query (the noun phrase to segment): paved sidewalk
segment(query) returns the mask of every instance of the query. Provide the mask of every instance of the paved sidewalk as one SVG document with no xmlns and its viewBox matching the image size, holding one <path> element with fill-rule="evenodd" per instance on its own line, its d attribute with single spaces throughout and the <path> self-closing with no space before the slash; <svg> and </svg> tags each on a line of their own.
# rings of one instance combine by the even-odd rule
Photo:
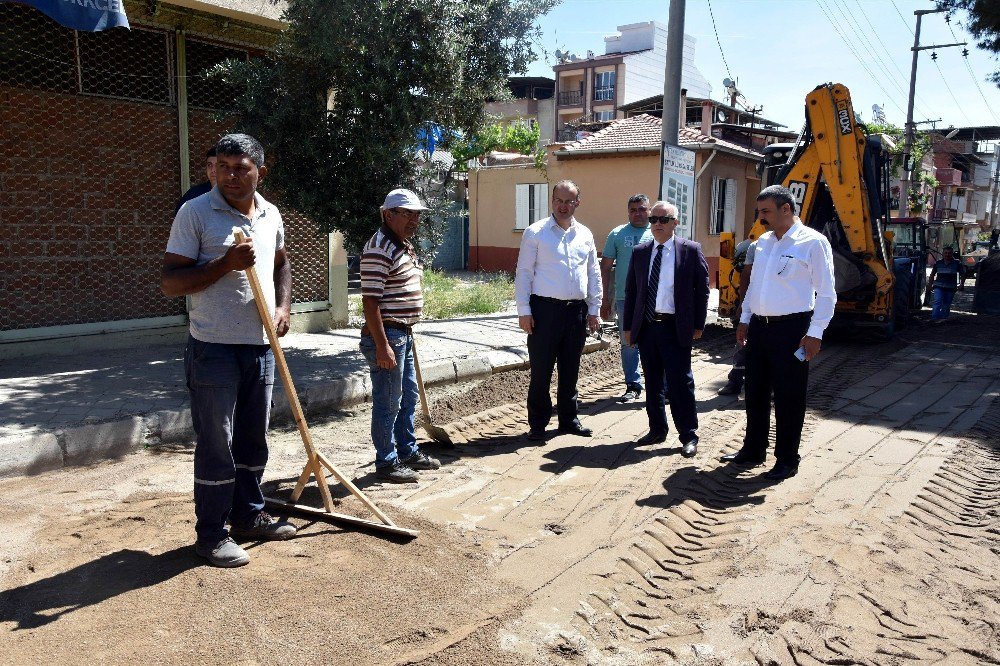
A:
<svg viewBox="0 0 1000 666">
<path fill-rule="evenodd" d="M 122 455 L 145 446 L 189 440 L 193 436 L 183 369 L 183 344 L 174 344 L 55 356 L 15 358 L 0 364 L 0 476 L 39 472 Z M 526 335 L 518 328 L 516 314 L 508 313 L 423 322 L 417 326 L 417 343 L 425 385 L 455 383 L 527 365 Z M 370 400 L 368 368 L 358 349 L 359 329 L 339 329 L 316 334 L 291 334 L 281 340 L 300 401 L 308 414 Z M 272 418 L 290 417 L 290 408 L 280 380 L 277 376 Z M 714 321 L 718 291 L 712 291 L 710 321 Z M 587 352 L 600 348 L 597 340 L 588 337 Z"/>
</svg>

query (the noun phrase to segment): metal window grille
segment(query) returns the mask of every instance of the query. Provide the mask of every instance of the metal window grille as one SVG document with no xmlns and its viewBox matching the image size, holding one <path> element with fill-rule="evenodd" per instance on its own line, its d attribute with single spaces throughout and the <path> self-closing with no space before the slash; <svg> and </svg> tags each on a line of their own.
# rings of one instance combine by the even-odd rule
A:
<svg viewBox="0 0 1000 666">
<path fill-rule="evenodd" d="M 143 23 L 142 15 L 129 13 L 133 30 L 117 29 L 94 34 L 65 29 L 32 7 L 0 2 L 0 141 L 5 159 L 0 161 L 0 294 L 5 304 L 0 313 L 0 332 L 101 322 L 184 316 L 185 299 L 163 297 L 159 286 L 160 268 L 181 185 L 175 32 Z M 317 234 L 314 222 L 282 209 L 293 268 L 293 302 L 327 301 L 327 238 Z M 217 119 L 210 110 L 187 110 L 191 183 L 203 182 L 205 153 L 232 124 Z M 245 57 L 253 49 L 225 48 L 189 39 L 195 72 L 229 56 Z M 233 92 L 195 82 L 193 102 L 212 109 Z"/>
</svg>

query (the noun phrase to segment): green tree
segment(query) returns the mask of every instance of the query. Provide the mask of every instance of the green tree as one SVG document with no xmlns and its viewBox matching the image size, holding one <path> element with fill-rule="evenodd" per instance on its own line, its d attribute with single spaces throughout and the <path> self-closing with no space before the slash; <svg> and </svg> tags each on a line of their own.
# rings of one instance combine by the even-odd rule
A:
<svg viewBox="0 0 1000 666">
<path fill-rule="evenodd" d="M 902 158 L 905 145 L 905 138 L 903 129 L 896 125 L 889 123 L 884 124 L 866 123 L 865 127 L 867 134 L 885 134 L 893 140 L 895 147 L 891 150 L 892 160 L 890 167 L 891 175 L 898 176 L 902 165 Z M 931 148 L 931 144 L 929 134 L 918 132 L 915 138 L 912 154 L 914 169 L 918 170 L 924 156 Z"/>
<path fill-rule="evenodd" d="M 937 8 L 948 10 L 949 17 L 960 11 L 964 11 L 967 18 L 963 26 L 978 40 L 977 45 L 981 48 L 995 54 L 1000 53 L 1000 3 L 995 0 L 936 0 Z M 1000 69 L 990 74 L 990 80 L 1000 87 Z"/>
<path fill-rule="evenodd" d="M 272 164 L 268 187 L 278 192 L 282 204 L 310 216 L 323 231 L 342 230 L 348 248 L 358 249 L 378 225 L 377 209 L 387 192 L 401 185 L 415 186 L 415 138 L 418 127 L 428 122 L 474 134 L 484 122 L 484 103 L 507 96 L 507 76 L 523 72 L 535 56 L 533 46 L 539 35 L 536 20 L 559 0 L 289 0 L 284 19 L 288 24 L 273 53 L 245 62 L 226 62 L 216 70 L 226 83 L 239 86 L 241 93 L 229 112 L 237 129 L 257 136 L 268 149 Z"/>
</svg>

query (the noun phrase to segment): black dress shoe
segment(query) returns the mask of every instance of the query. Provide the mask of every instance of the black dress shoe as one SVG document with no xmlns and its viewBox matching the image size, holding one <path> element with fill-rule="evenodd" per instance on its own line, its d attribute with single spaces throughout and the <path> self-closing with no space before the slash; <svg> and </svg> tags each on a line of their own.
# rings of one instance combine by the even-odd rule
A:
<svg viewBox="0 0 1000 666">
<path fill-rule="evenodd" d="M 591 437 L 593 433 L 592 429 L 586 427 L 577 419 L 565 425 L 560 425 L 559 432 L 565 434 L 571 434 L 584 437 Z"/>
<path fill-rule="evenodd" d="M 533 441 L 544 441 L 546 438 L 546 434 L 544 429 L 531 429 L 526 436 L 528 440 Z"/>
<path fill-rule="evenodd" d="M 742 449 L 736 453 L 725 455 L 721 457 L 721 461 L 736 465 L 755 466 L 763 464 L 765 457 L 758 457 L 748 453 L 743 449 Z"/>
<path fill-rule="evenodd" d="M 743 387 L 741 383 L 737 382 L 729 381 L 728 383 L 718 390 L 718 395 L 728 396 L 731 395 L 737 395 L 741 392 Z"/>
<path fill-rule="evenodd" d="M 682 444 L 682 456 L 686 458 L 690 458 L 695 456 L 697 452 L 697 446 L 699 442 L 699 438 L 696 436 L 687 442 Z"/>
<path fill-rule="evenodd" d="M 650 432 L 636 440 L 636 445 L 644 445 L 660 443 L 664 442 L 666 440 L 667 432 L 658 432 L 650 431 Z"/>
<path fill-rule="evenodd" d="M 794 464 L 780 461 L 765 475 L 765 479 L 780 481 L 790 478 L 796 475 L 798 470 L 798 463 Z"/>
</svg>

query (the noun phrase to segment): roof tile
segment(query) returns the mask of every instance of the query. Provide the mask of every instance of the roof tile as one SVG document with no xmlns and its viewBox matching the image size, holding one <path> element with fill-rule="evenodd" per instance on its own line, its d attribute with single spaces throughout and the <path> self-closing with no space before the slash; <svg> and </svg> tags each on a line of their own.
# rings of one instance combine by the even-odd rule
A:
<svg viewBox="0 0 1000 666">
<path fill-rule="evenodd" d="M 636 116 L 613 121 L 609 125 L 590 136 L 569 144 L 561 150 L 570 153 L 581 151 L 602 150 L 641 150 L 658 149 L 661 143 L 662 119 L 646 114 Z M 737 144 L 703 134 L 697 130 L 683 126 L 679 131 L 679 146 L 693 147 L 705 144 L 712 144 L 755 157 L 760 157 L 757 153 Z"/>
</svg>

